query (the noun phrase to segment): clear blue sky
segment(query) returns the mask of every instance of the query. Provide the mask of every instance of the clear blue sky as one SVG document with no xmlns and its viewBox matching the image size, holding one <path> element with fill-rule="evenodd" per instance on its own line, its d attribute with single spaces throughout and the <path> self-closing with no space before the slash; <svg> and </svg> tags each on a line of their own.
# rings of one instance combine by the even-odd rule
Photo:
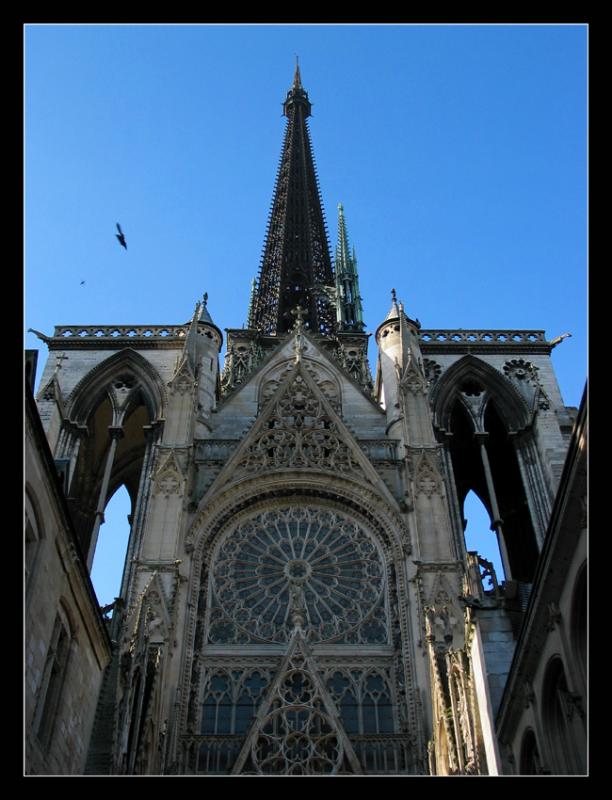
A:
<svg viewBox="0 0 612 800">
<path fill-rule="evenodd" d="M 336 239 L 338 202 L 344 205 L 350 241 L 356 247 L 367 330 L 373 332 L 389 310 L 391 287 L 424 328 L 543 328 L 550 339 L 567 331 L 574 335 L 553 351 L 553 362 L 566 405 L 578 405 L 586 377 L 587 194 L 587 28 L 583 26 L 258 25 L 166 26 L 44 25 L 25 28 L 25 325 L 51 334 L 56 324 L 177 324 L 187 321 L 203 291 L 209 294 L 209 311 L 221 329 L 245 323 L 251 278 L 257 274 L 285 125 L 281 105 L 292 80 L 295 54 L 299 55 L 302 79 L 314 108 L 310 128 L 333 252 Z M 47 355 L 43 344 L 31 334 L 25 334 L 25 347 L 40 349 L 39 377 Z M 124 252 L 114 237 L 116 221 L 122 224 L 130 248 Z"/>
</svg>

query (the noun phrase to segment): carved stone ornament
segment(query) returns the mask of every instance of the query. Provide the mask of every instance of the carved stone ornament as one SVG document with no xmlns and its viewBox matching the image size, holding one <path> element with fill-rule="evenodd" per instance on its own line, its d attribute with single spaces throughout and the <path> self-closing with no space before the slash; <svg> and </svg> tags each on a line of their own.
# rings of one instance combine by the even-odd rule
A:
<svg viewBox="0 0 612 800">
<path fill-rule="evenodd" d="M 244 771 L 257 774 L 303 775 L 347 773 L 360 774 L 362 769 L 351 744 L 342 726 L 336 709 L 318 673 L 317 666 L 298 626 L 288 647 L 288 652 L 267 696 L 258 713 L 254 726 L 246 740 L 232 770 L 235 775 Z"/>
<path fill-rule="evenodd" d="M 222 394 L 227 393 L 237 386 L 245 382 L 249 375 L 253 373 L 264 357 L 264 353 L 260 344 L 254 341 L 230 345 L 225 357 L 225 362 L 220 381 Z"/>
<path fill-rule="evenodd" d="M 184 479 L 180 466 L 173 451 L 171 451 L 161 463 L 153 478 L 154 494 L 161 494 L 166 497 L 181 493 Z"/>
<path fill-rule="evenodd" d="M 129 374 L 127 375 L 122 375 L 114 379 L 108 388 L 109 395 L 111 396 L 113 405 L 118 416 L 127 405 L 129 399 L 133 393 L 136 387 L 136 382 L 133 376 Z"/>
<path fill-rule="evenodd" d="M 414 359 L 410 358 L 408 363 L 403 372 L 400 379 L 400 387 L 409 391 L 412 395 L 422 394 L 426 394 L 428 390 L 428 382 L 423 372 L 418 368 Z"/>
<path fill-rule="evenodd" d="M 302 362 L 285 378 L 285 382 L 277 389 L 276 401 L 265 417 L 261 417 L 253 428 L 248 443 L 232 469 L 232 477 L 242 473 L 253 474 L 271 470 L 308 468 L 355 476 L 372 482 L 373 478 L 364 467 L 364 457 L 356 443 L 353 445 L 340 420 L 325 396 L 311 379 L 307 377 Z"/>
<path fill-rule="evenodd" d="M 171 393 L 177 393 L 182 395 L 193 391 L 195 387 L 195 377 L 192 371 L 187 358 L 184 358 L 177 368 L 171 380 L 168 385 Z"/>
<path fill-rule="evenodd" d="M 302 366 L 309 374 L 336 413 L 341 414 L 341 408 L 340 389 L 337 382 L 329 371 L 322 369 L 320 364 L 304 357 L 301 362 Z M 294 368 L 296 362 L 292 361 L 278 365 L 266 373 L 262 380 L 261 387 L 259 391 L 259 405 L 261 409 L 277 391 L 288 375 Z"/>
<path fill-rule="evenodd" d="M 527 382 L 538 383 L 537 373 L 537 369 L 533 364 L 522 359 L 513 359 L 504 363 L 503 370 L 504 374 L 510 379 L 520 382 Z"/>
<path fill-rule="evenodd" d="M 423 361 L 423 371 L 426 379 L 430 387 L 434 385 L 440 377 L 442 370 L 441 366 L 435 360 L 426 358 Z"/>
<path fill-rule="evenodd" d="M 547 630 L 552 632 L 556 626 L 560 624 L 562 619 L 562 615 L 559 607 L 556 602 L 552 601 L 548 604 L 547 611 L 548 611 Z"/>
<path fill-rule="evenodd" d="M 415 466 L 415 475 L 414 479 L 415 485 L 415 493 L 430 496 L 441 493 L 442 480 L 434 460 L 430 454 L 424 451 L 418 459 Z"/>
</svg>

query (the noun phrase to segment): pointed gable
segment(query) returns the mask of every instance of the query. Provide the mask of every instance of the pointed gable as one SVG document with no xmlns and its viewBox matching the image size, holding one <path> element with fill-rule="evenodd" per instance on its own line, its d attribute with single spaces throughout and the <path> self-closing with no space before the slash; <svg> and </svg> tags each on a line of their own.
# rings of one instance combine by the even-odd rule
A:
<svg viewBox="0 0 612 800">
<path fill-rule="evenodd" d="M 366 457 L 328 398 L 309 373 L 304 360 L 300 360 L 291 369 L 277 377 L 278 384 L 264 404 L 255 423 L 217 478 L 211 490 L 241 479 L 267 472 L 301 469 L 327 472 L 364 481 L 376 486 L 388 499 L 394 502 L 388 490 Z"/>
<path fill-rule="evenodd" d="M 335 706 L 320 677 L 314 656 L 298 624 L 294 630 L 285 657 L 265 699 L 262 703 L 249 734 L 234 765 L 233 774 L 245 773 L 298 775 L 352 773 L 361 774 L 360 764 L 341 722 Z"/>
</svg>

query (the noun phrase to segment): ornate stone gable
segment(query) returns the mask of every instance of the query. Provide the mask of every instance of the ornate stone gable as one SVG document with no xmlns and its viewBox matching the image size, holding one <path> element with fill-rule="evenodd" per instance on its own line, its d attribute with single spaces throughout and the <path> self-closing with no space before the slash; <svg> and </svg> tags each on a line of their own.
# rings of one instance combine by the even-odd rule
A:
<svg viewBox="0 0 612 800">
<path fill-rule="evenodd" d="M 273 394 L 263 406 L 259 417 L 239 447 L 225 466 L 208 491 L 213 492 L 231 482 L 261 474 L 299 469 L 330 473 L 336 476 L 349 477 L 372 484 L 395 506 L 395 501 L 323 391 L 319 388 L 302 359 L 287 372 L 278 376 L 279 384 Z"/>
<path fill-rule="evenodd" d="M 251 731 L 244 744 L 232 770 L 233 774 L 313 775 L 318 774 L 362 774 L 361 766 L 341 722 L 336 708 L 320 676 L 312 653 L 306 642 L 298 625 L 294 630 L 286 655 L 266 698 L 260 707 Z"/>
<path fill-rule="evenodd" d="M 342 415 L 342 395 L 339 381 L 329 367 L 308 357 L 302 357 L 300 361 L 337 414 Z M 273 363 L 267 371 L 261 377 L 259 389 L 259 397 L 258 408 L 262 411 L 266 404 L 277 391 L 284 380 L 292 371 L 295 366 L 295 357 L 290 360 L 286 359 L 277 363 Z"/>
</svg>

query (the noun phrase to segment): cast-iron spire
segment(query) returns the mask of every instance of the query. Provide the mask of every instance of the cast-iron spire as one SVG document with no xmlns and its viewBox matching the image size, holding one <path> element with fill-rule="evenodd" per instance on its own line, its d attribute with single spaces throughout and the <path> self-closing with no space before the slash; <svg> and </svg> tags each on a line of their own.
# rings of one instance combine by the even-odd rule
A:
<svg viewBox="0 0 612 800">
<path fill-rule="evenodd" d="M 361 300 L 359 289 L 356 258 L 354 248 L 351 256 L 349 249 L 348 235 L 344 218 L 343 205 L 338 204 L 338 238 L 335 261 L 337 316 L 338 330 L 355 330 L 359 331 L 364 327 Z"/>
<path fill-rule="evenodd" d="M 334 276 L 331 261 L 326 227 L 306 117 L 311 116 L 311 104 L 302 85 L 299 66 L 296 62 L 293 84 L 283 104 L 283 113 L 288 119 L 257 286 L 249 324 L 264 334 L 271 335 L 287 332 L 293 327 L 295 320 L 291 313 L 299 305 L 306 311 L 304 327 L 313 332 L 329 335 L 334 331 L 335 315 L 333 305 Z"/>
</svg>

